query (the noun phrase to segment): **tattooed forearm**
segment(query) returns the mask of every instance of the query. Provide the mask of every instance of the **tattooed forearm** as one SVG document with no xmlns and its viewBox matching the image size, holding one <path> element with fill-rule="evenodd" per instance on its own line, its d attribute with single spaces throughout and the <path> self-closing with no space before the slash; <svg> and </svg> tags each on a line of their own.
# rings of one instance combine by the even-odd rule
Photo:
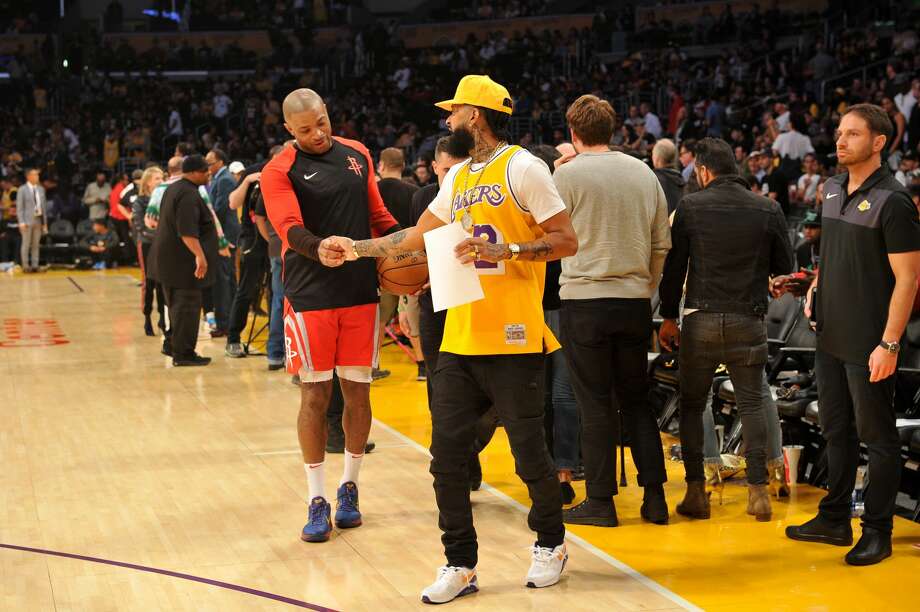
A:
<svg viewBox="0 0 920 612">
<path fill-rule="evenodd" d="M 541 239 L 536 241 L 521 244 L 521 253 L 519 259 L 531 261 L 548 261 L 554 259 L 553 255 L 554 251 L 552 244 L 547 239 Z"/>
<path fill-rule="evenodd" d="M 355 242 L 355 250 L 360 257 L 384 257 L 405 251 L 405 249 L 402 244 L 408 236 L 410 230 L 406 229 L 381 238 L 358 241 Z"/>
</svg>

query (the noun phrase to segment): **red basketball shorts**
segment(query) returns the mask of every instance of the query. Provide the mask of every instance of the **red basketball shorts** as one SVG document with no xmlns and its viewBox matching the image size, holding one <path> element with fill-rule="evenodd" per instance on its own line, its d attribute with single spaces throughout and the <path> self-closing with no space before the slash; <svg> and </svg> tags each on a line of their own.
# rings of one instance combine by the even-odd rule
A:
<svg viewBox="0 0 920 612">
<path fill-rule="evenodd" d="M 378 318 L 378 303 L 335 309 L 295 312 L 286 298 L 284 304 L 284 324 L 287 371 L 292 374 L 298 374 L 302 382 L 320 382 L 332 379 L 334 369 L 341 378 L 355 382 L 371 383 L 371 370 L 377 366 L 379 325 Z"/>
</svg>

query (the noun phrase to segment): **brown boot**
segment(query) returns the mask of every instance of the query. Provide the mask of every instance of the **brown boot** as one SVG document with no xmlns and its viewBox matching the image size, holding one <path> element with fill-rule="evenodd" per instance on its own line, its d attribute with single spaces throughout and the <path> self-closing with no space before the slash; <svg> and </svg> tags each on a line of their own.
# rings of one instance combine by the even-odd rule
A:
<svg viewBox="0 0 920 612">
<path fill-rule="evenodd" d="M 747 513 L 754 516 L 756 520 L 762 522 L 769 521 L 772 516 L 772 509 L 768 490 L 766 485 L 749 485 L 749 497 Z"/>
<path fill-rule="evenodd" d="M 710 504 L 708 496 L 705 490 L 705 483 L 700 481 L 687 482 L 687 489 L 684 500 L 676 506 L 676 511 L 680 514 L 691 518 L 702 519 L 710 519 Z"/>
</svg>

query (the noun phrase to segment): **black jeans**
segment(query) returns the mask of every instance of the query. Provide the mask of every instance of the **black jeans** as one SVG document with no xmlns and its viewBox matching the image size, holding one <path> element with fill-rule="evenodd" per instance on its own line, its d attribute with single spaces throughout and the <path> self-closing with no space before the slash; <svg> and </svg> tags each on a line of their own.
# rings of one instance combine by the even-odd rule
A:
<svg viewBox="0 0 920 612">
<path fill-rule="evenodd" d="M 819 417 L 823 436 L 827 442 L 827 454 L 829 491 L 819 504 L 819 513 L 833 522 L 847 522 L 850 516 L 851 495 L 854 488 L 858 461 L 859 439 L 869 448 L 868 481 L 865 497 L 865 513 L 862 519 L 863 525 L 885 532 L 891 533 L 901 470 L 900 441 L 896 425 L 896 415 L 893 402 L 895 375 L 877 383 L 869 383 L 869 371 L 866 365 L 846 363 L 827 353 L 817 350 L 815 363 L 819 397 Z"/>
<path fill-rule="evenodd" d="M 528 526 L 538 534 L 538 546 L 554 548 L 564 541 L 561 495 L 555 469 L 546 444 L 543 420 L 544 354 L 481 356 L 465 356 L 442 352 L 438 358 L 432 415 L 431 470 L 439 513 L 439 522 L 448 565 L 474 568 L 478 560 L 478 550 L 470 500 L 468 461 L 477 433 L 477 422 L 493 405 L 506 430 L 515 462 L 516 472 L 528 489 L 532 504 L 528 519 Z"/>
<path fill-rule="evenodd" d="M 170 287 L 163 287 L 165 297 L 168 308 L 170 328 L 169 335 L 173 358 L 178 359 L 188 358 L 194 356 L 198 337 L 200 311 L 201 311 L 201 289 L 181 289 Z"/>
<path fill-rule="evenodd" d="M 147 276 L 147 264 L 151 243 L 139 242 L 139 249 L 140 253 L 139 262 L 144 279 L 144 283 L 142 287 L 143 303 L 143 314 L 148 317 L 151 315 L 153 308 L 153 300 L 155 295 L 157 302 L 157 311 L 159 316 L 159 320 L 163 323 L 164 315 L 165 298 L 162 287 L 158 282 L 152 279 Z"/>
<path fill-rule="evenodd" d="M 762 390 L 767 354 L 766 330 L 762 316 L 718 313 L 698 311 L 684 318 L 680 338 L 679 363 L 679 379 L 681 398 L 680 428 L 681 446 L 687 482 L 705 480 L 703 464 L 703 414 L 716 368 L 720 363 L 727 366 L 734 387 L 739 415 L 742 422 L 748 482 L 755 485 L 767 483 L 766 456 L 767 426 Z"/>
<path fill-rule="evenodd" d="M 230 312 L 229 321 L 227 343 L 240 343 L 241 334 L 246 325 L 250 307 L 258 292 L 259 287 L 265 275 L 269 262 L 266 249 L 256 247 L 247 253 L 241 253 L 240 270 L 240 279 Z"/>
<path fill-rule="evenodd" d="M 647 349 L 652 329 L 650 300 L 606 298 L 586 300 L 563 300 L 561 324 L 562 340 L 581 419 L 581 448 L 585 468 L 586 488 L 588 497 L 608 499 L 617 493 L 616 443 L 621 438 L 619 410 L 623 412 L 624 423 L 629 433 L 631 454 L 638 470 L 639 486 L 661 484 L 667 481 L 661 440 L 656 421 L 648 402 Z"/>
</svg>

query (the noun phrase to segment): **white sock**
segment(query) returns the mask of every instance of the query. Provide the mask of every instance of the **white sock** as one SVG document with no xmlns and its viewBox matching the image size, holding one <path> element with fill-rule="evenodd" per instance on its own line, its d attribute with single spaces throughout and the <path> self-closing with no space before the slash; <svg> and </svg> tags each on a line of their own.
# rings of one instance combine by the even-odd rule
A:
<svg viewBox="0 0 920 612">
<path fill-rule="evenodd" d="M 344 470 L 340 485 L 349 482 L 357 483 L 360 466 L 365 453 L 355 454 L 346 449 L 344 461 Z"/>
<path fill-rule="evenodd" d="M 320 462 L 313 464 L 304 464 L 304 468 L 307 476 L 309 492 L 309 500 L 311 501 L 317 497 L 325 498 L 325 485 L 324 462 Z"/>
</svg>

